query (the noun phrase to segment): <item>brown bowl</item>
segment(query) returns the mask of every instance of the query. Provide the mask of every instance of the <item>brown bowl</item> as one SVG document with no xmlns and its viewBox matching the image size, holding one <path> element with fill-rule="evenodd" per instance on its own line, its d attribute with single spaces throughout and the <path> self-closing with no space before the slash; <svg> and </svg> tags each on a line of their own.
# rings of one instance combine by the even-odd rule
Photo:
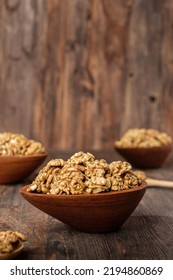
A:
<svg viewBox="0 0 173 280">
<path fill-rule="evenodd" d="M 120 154 L 130 163 L 134 166 L 136 167 L 147 168 L 157 168 L 161 166 L 164 162 L 169 154 L 172 148 L 172 145 L 167 145 L 159 147 L 141 148 L 121 148 L 115 145 L 115 147 L 116 151 Z"/>
<path fill-rule="evenodd" d="M 22 187 L 20 190 L 21 195 L 30 203 L 36 207 L 44 212 L 68 225 L 77 229 L 84 232 L 91 232 L 96 233 L 107 232 L 111 232 L 121 227 L 137 206 L 145 193 L 147 184 L 143 180 L 142 186 L 131 189 L 117 192 L 110 192 L 95 194 L 65 195 L 42 194 L 27 192 L 28 186 Z"/>
<path fill-rule="evenodd" d="M 22 245 L 21 243 L 20 246 L 13 251 L 9 253 L 2 253 L 4 254 L 0 253 L 0 260 L 10 260 L 15 258 L 20 254 L 24 247 L 23 243 Z"/>
<path fill-rule="evenodd" d="M 46 152 L 43 154 L 34 155 L 22 156 L 0 156 L 0 184 L 5 184 L 16 183 L 21 181 L 27 178 L 34 170 L 40 166 L 47 156 Z"/>
</svg>

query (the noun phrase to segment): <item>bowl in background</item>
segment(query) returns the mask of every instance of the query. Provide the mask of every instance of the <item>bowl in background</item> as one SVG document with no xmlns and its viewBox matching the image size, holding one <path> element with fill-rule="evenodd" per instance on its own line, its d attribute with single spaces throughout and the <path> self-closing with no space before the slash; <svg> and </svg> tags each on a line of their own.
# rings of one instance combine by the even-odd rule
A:
<svg viewBox="0 0 173 280">
<path fill-rule="evenodd" d="M 16 183 L 20 182 L 28 177 L 35 170 L 40 166 L 47 156 L 47 152 L 42 154 L 23 156 L 0 156 L 0 184 L 7 184 Z"/>
<path fill-rule="evenodd" d="M 132 166 L 143 168 L 159 168 L 164 162 L 170 153 L 172 148 L 172 146 L 170 143 L 169 145 L 165 145 L 158 147 L 151 147 L 145 148 L 139 147 L 125 148 L 119 147 L 115 145 L 114 147 L 117 152 L 125 158 L 128 162 L 132 164 Z"/>
<path fill-rule="evenodd" d="M 21 195 L 30 203 L 42 211 L 68 225 L 81 231 L 95 233 L 110 232 L 114 231 L 122 226 L 135 209 L 139 203 L 143 196 L 146 190 L 147 183 L 144 180 L 140 186 L 128 190 L 118 191 L 114 191 L 96 194 L 65 195 L 43 194 L 28 192 L 27 189 L 30 186 L 25 186 L 20 189 Z"/>
</svg>

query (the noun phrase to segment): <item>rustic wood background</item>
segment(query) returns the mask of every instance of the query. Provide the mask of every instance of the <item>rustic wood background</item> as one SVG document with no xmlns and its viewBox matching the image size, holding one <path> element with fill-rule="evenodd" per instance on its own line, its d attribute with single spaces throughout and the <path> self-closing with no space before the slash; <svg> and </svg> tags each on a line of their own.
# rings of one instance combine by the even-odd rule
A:
<svg viewBox="0 0 173 280">
<path fill-rule="evenodd" d="M 29 137 L 42 141 L 48 149 L 68 150 L 72 149 L 112 149 L 113 142 L 130 127 L 152 127 L 165 131 L 173 136 L 173 13 L 173 0 L 167 0 L 13 0 L 0 0 L 0 132 L 7 131 L 22 133 Z"/>
</svg>

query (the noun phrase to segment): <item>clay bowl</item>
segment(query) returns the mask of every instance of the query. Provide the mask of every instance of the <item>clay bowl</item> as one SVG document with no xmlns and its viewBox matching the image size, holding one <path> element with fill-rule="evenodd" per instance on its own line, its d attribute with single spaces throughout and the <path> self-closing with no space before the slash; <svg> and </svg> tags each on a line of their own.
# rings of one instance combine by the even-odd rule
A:
<svg viewBox="0 0 173 280">
<path fill-rule="evenodd" d="M 85 232 L 98 233 L 107 232 L 111 232 L 121 227 L 128 218 L 132 213 L 139 203 L 145 193 L 147 184 L 144 180 L 141 186 L 133 189 L 116 192 L 111 192 L 95 194 L 67 195 L 42 194 L 27 192 L 28 186 L 22 187 L 20 190 L 21 195 L 30 203 L 36 207 L 49 215 L 78 230 Z"/>
<path fill-rule="evenodd" d="M 34 155 L 22 156 L 0 156 L 0 184 L 4 184 L 17 183 L 27 178 L 34 170 L 40 166 L 47 156 L 46 152 L 43 154 Z"/>
<path fill-rule="evenodd" d="M 134 166 L 136 167 L 145 168 L 159 168 L 164 162 L 168 156 L 172 148 L 172 145 L 167 145 L 159 147 L 143 148 L 123 148 L 117 147 L 115 144 L 115 147 L 116 151 L 120 154 L 130 163 Z"/>
</svg>

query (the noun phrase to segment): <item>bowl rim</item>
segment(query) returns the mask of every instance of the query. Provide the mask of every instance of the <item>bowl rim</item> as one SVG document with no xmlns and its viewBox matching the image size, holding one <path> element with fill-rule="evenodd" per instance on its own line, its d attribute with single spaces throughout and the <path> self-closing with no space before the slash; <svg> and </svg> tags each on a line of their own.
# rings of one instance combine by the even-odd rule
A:
<svg viewBox="0 0 173 280">
<path fill-rule="evenodd" d="M 173 145 L 171 142 L 170 144 L 168 144 L 156 147 L 157 146 L 153 147 L 120 147 L 115 144 L 114 143 L 114 148 L 118 150 L 139 150 L 137 151 L 144 150 L 162 150 L 166 148 L 170 148 L 171 149 Z"/>
<path fill-rule="evenodd" d="M 130 193 L 142 190 L 147 188 L 147 182 L 144 180 L 142 180 L 142 184 L 140 186 L 131 188 L 127 190 L 115 191 L 100 192 L 100 193 L 91 194 L 85 193 L 87 194 L 67 194 L 61 195 L 51 194 L 47 194 L 32 192 L 28 192 L 27 189 L 31 184 L 24 186 L 19 189 L 19 192 L 22 194 L 27 194 L 27 196 L 38 197 L 55 197 L 53 198 L 57 197 L 58 199 L 71 198 L 75 198 L 92 197 L 94 198 L 111 196 L 118 195 L 127 194 L 125 193 Z"/>
<path fill-rule="evenodd" d="M 43 157 L 48 156 L 48 153 L 46 152 L 37 154 L 29 155 L 0 155 L 0 159 L 6 160 L 7 159 L 19 159 L 34 158 L 39 157 L 37 158 L 41 157 L 39 158 Z"/>
</svg>

